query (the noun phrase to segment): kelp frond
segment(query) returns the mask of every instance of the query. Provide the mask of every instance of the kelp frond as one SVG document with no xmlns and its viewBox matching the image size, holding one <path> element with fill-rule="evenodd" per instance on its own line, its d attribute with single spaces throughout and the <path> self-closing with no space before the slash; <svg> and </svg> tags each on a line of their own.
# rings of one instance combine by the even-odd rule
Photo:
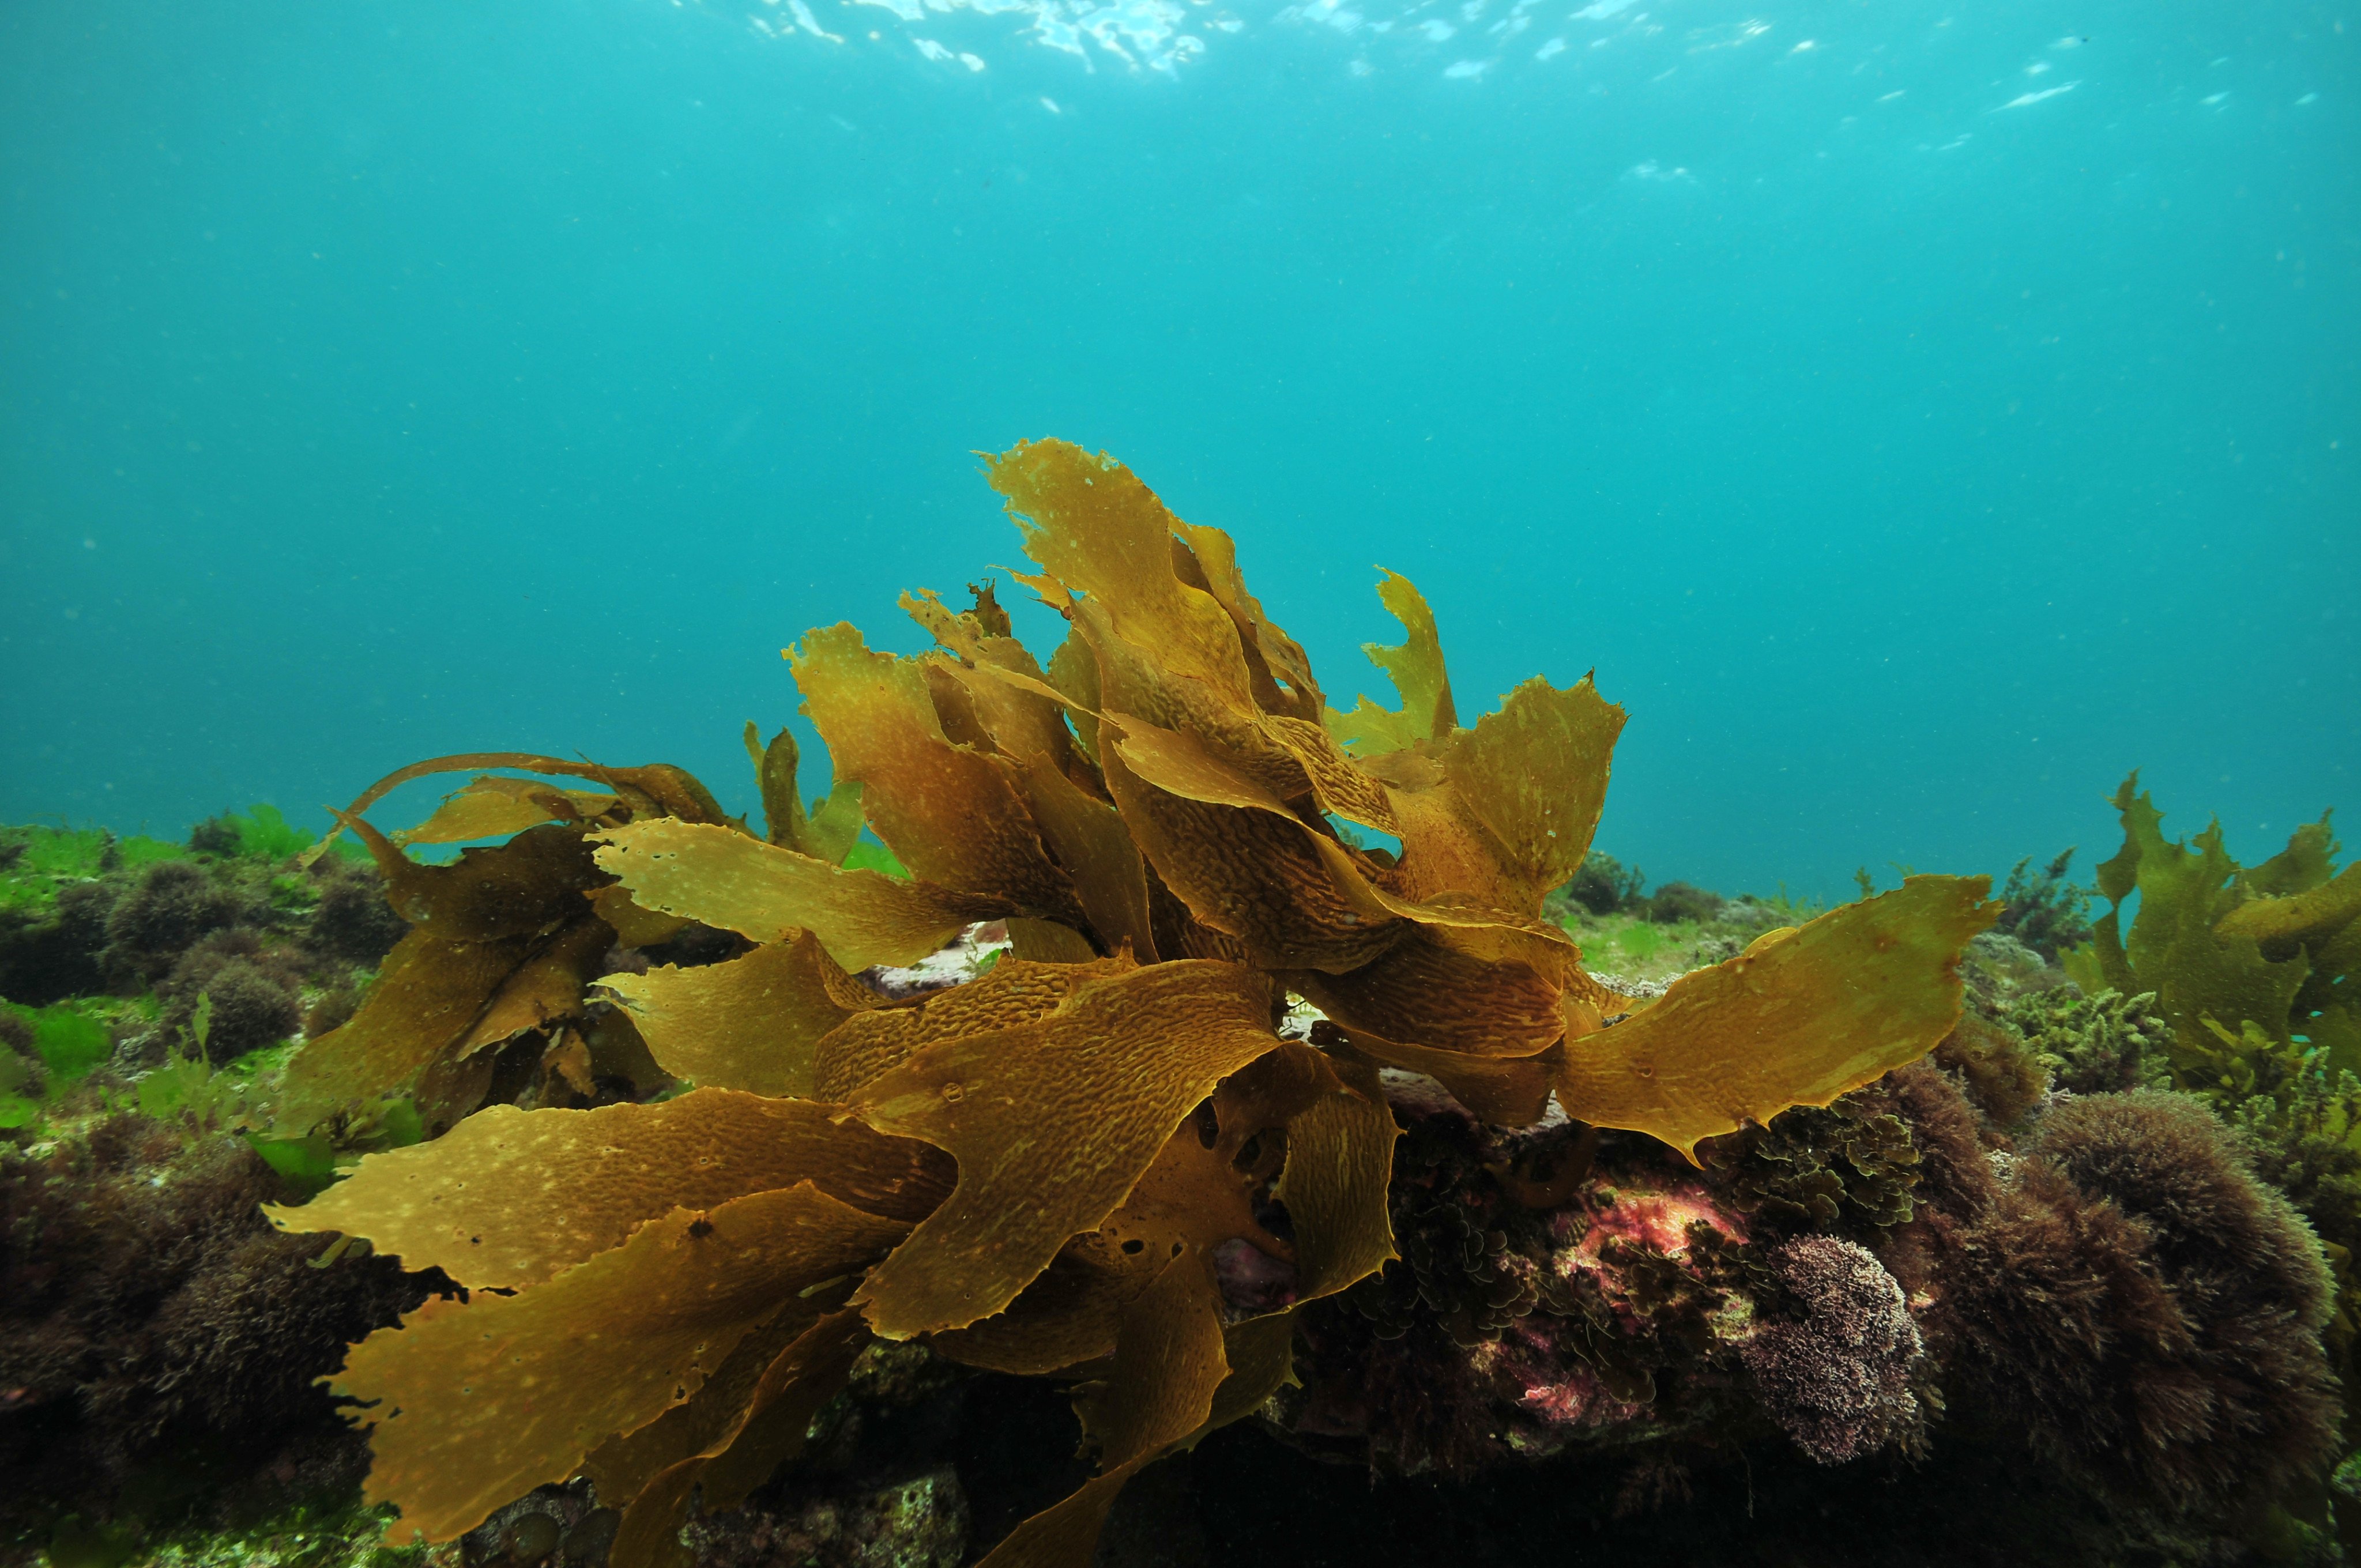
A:
<svg viewBox="0 0 2361 1568">
<path fill-rule="evenodd" d="M 623 1515 L 618 1568 L 653 1563 L 692 1502 L 739 1499 L 789 1452 L 868 1338 L 922 1339 L 950 1359 L 1018 1374 L 1083 1376 L 1076 1398 L 1098 1474 L 992 1552 L 994 1568 L 1085 1564 L 1114 1495 L 1140 1466 L 1257 1407 L 1290 1376 L 1294 1312 L 1375 1274 L 1396 1254 L 1386 1204 L 1397 1125 L 1378 1085 L 1381 1065 L 1430 1074 L 1489 1121 L 1535 1121 L 1553 1094 L 1578 1120 L 1649 1133 L 1680 1150 L 1796 1104 L 1821 1105 L 1931 1048 L 1958 1018 L 1961 945 L 1993 918 L 1984 879 L 1932 877 L 1776 934 L 1642 1007 L 1595 981 L 1542 902 L 1584 863 L 1625 715 L 1592 685 L 1528 681 L 1470 727 L 1459 721 L 1431 607 L 1394 574 L 1378 589 L 1407 640 L 1369 651 L 1402 705 L 1328 708 L 1301 650 L 1247 590 L 1226 534 L 1183 521 L 1114 459 L 1045 440 L 987 460 L 1038 573 L 1019 576 L 1070 627 L 1046 663 L 1021 646 L 988 586 L 961 611 L 923 592 L 902 600 L 937 645 L 916 658 L 879 652 L 848 624 L 812 630 L 786 652 L 838 783 L 808 809 L 796 793 L 794 740 L 746 732 L 767 822 L 757 837 L 684 774 L 497 753 L 441 760 L 390 776 L 346 812 L 415 927 L 361 1014 L 300 1059 L 309 1116 L 397 1093 L 432 1100 L 456 1126 L 434 1143 L 367 1158 L 341 1187 L 273 1218 L 288 1229 L 347 1232 L 471 1288 L 357 1346 L 337 1387 L 371 1405 L 374 1497 L 400 1506 L 399 1536 L 449 1540 L 530 1486 L 584 1473 Z M 631 1041 L 644 1071 L 694 1089 L 657 1103 L 573 1109 L 473 1108 L 505 1043 L 572 1031 Z M 1006 921 L 1016 955 L 952 990 L 890 1001 L 861 971 L 917 961 L 979 921 Z M 408 834 L 383 835 L 361 815 L 393 784 L 442 769 L 533 771 L 596 788 L 485 775 Z M 1293 1282 L 1277 1310 L 1226 1307 L 1213 1258 L 1243 1244 Z M 735 948 L 601 974 L 607 954 L 703 927 Z M 864 820 L 910 875 L 894 878 L 842 863 Z M 1319 1047 L 1275 1032 L 1294 997 L 1328 1015 Z M 417 863 L 404 848 L 503 834 L 449 867 Z M 1392 836 L 1399 853 L 1364 849 L 1335 822 Z"/>
</svg>

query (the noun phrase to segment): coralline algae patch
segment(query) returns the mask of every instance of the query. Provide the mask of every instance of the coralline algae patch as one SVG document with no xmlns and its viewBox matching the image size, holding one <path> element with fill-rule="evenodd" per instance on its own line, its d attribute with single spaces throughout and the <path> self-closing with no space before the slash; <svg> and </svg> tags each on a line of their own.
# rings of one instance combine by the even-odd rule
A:
<svg viewBox="0 0 2361 1568">
<path fill-rule="evenodd" d="M 1523 1133 L 1505 1133 L 1470 1117 L 1427 1079 L 1388 1071 L 1382 1087 L 1406 1134 L 1397 1156 L 1392 1216 L 1400 1258 L 1307 1322 L 1310 1362 L 1302 1389 L 1281 1398 L 1270 1412 L 1302 1447 L 1400 1473 L 1468 1473 L 1510 1459 L 1535 1459 L 1575 1446 L 1624 1446 L 1714 1419 L 1741 1378 L 1737 1352 L 1756 1333 L 1755 1303 L 1743 1285 L 1750 1226 L 1709 1181 L 1663 1151 L 1619 1138 L 1611 1146 L 1558 1116 Z"/>
<path fill-rule="evenodd" d="M 1743 1244 L 1748 1238 L 1744 1219 L 1716 1201 L 1703 1184 L 1690 1180 L 1661 1190 L 1630 1185 L 1587 1190 L 1578 1196 L 1572 1209 L 1582 1216 L 1578 1223 L 1570 1214 L 1559 1217 L 1559 1226 L 1570 1230 L 1579 1225 L 1579 1238 L 1564 1256 L 1561 1266 L 1570 1269 L 1600 1267 L 1601 1249 L 1614 1243 L 1639 1244 L 1676 1258 L 1685 1256 L 1690 1245 L 1691 1224 L 1705 1223 L 1730 1242 Z"/>
</svg>

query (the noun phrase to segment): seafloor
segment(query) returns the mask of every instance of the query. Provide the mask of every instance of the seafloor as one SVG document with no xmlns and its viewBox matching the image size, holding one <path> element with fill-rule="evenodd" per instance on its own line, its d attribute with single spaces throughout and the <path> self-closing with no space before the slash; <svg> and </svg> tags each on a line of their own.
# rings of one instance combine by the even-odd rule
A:
<svg viewBox="0 0 2361 1568">
<path fill-rule="evenodd" d="M 1933 1054 L 1836 1102 L 1708 1144 L 1697 1168 L 1651 1139 L 1554 1122 L 1513 1135 L 1478 1124 L 1426 1079 L 1387 1073 L 1398 1124 L 1390 1214 L 1400 1259 L 1303 1319 L 1294 1382 L 1244 1420 L 1149 1468 L 1121 1496 L 1097 1552 L 1104 1565 L 2103 1563 L 2341 1563 L 2361 1498 L 2334 1377 L 2352 1338 L 2343 1308 L 2356 1168 L 2331 1091 L 2257 1077 L 2192 1084 L 2151 997 L 2078 988 L 2057 959 L 2090 933 L 2062 865 L 2012 880 L 2002 928 L 1971 945 L 1961 1025 Z M 357 1341 L 448 1282 L 265 1223 L 259 1206 L 319 1191 L 362 1153 L 419 1137 L 396 1119 L 327 1140 L 275 1136 L 271 1104 L 291 1052 L 348 1018 L 402 930 L 365 858 L 294 859 L 306 841 L 267 810 L 210 820 L 181 844 L 38 826 L 0 829 L 0 1555 L 64 1567 L 436 1563 L 599 1568 L 618 1522 L 584 1481 L 536 1491 L 451 1545 L 393 1549 L 360 1494 L 368 1452 L 318 1383 Z M 695 1518 L 676 1552 L 706 1568 L 968 1563 L 1088 1475 L 1065 1389 L 881 1343 L 812 1422 L 806 1449 L 741 1508 Z M 1657 888 L 1598 856 L 1551 904 L 1602 979 L 1640 996 L 1817 911 L 1787 900 Z M 662 1093 L 642 1064 L 608 1052 L 551 1077 L 538 1052 L 501 1065 L 488 1101 L 596 1106 Z M 1000 932 L 982 926 L 923 967 L 862 977 L 891 996 L 961 982 L 994 960 Z M 710 962 L 735 950 L 723 934 L 686 932 L 611 965 Z M 1257 1273 L 1246 1249 L 1223 1275 L 1233 1309 L 1286 1287 Z M 1287 1027 L 1319 1042 L 1321 1020 L 1299 1008 Z"/>
</svg>

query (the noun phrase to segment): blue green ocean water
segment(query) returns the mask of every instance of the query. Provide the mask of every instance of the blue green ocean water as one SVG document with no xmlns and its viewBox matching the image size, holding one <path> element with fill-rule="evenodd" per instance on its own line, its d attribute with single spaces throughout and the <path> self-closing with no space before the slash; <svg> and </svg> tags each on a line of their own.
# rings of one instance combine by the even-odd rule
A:
<svg viewBox="0 0 2361 1568">
<path fill-rule="evenodd" d="M 1597 680 L 1630 714 L 1600 844 L 1659 879 L 1838 894 L 1857 865 L 1977 871 L 2114 838 L 2103 797 L 2136 765 L 2182 829 L 2217 810 L 2244 860 L 2353 791 L 2361 755 L 2360 15 L 2329 0 L 2227 6 L 1831 0 L 946 0 L 169 5 L 71 0 L 0 14 L 0 821 L 59 815 L 173 835 L 219 807 L 270 800 L 302 821 L 414 758 L 489 747 L 687 765 L 735 807 L 752 802 L 737 729 L 793 712 L 783 643 L 847 617 L 893 648 L 921 644 L 894 598 L 1022 561 L 972 452 L 1057 433 L 1126 459 L 1184 516 L 1235 533 L 1250 581 L 1343 701 L 1378 680 L 1356 644 L 1395 634 L 1370 590 L 1378 563 L 1413 577 L 1439 616 L 1465 717 L 1532 672 Z"/>
</svg>

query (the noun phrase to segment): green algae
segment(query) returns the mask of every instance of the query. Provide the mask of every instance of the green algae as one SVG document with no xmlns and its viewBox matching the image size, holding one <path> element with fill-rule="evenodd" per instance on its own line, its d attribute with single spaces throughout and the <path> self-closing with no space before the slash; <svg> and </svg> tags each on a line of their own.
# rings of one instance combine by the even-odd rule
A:
<svg viewBox="0 0 2361 1568">
<path fill-rule="evenodd" d="M 192 1523 L 148 1532 L 135 1521 L 87 1522 L 71 1514 L 56 1523 L 48 1546 L 36 1559 L 46 1568 L 427 1568 L 431 1563 L 457 1561 L 456 1548 L 396 1547 L 383 1541 L 391 1508 L 365 1507 L 357 1493 L 342 1500 L 300 1504 L 247 1525 L 214 1529 Z"/>
<path fill-rule="evenodd" d="M 76 828 L 27 825 L 0 828 L 0 910 L 44 914 L 54 908 L 58 892 L 67 885 L 94 880 L 111 872 L 136 869 L 159 861 L 187 858 L 191 852 L 185 847 L 143 836 L 120 837 L 103 828 Z"/>
</svg>

